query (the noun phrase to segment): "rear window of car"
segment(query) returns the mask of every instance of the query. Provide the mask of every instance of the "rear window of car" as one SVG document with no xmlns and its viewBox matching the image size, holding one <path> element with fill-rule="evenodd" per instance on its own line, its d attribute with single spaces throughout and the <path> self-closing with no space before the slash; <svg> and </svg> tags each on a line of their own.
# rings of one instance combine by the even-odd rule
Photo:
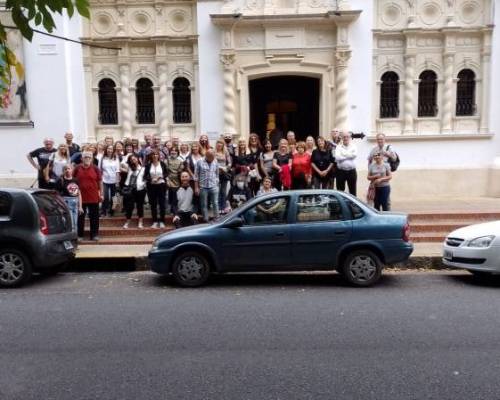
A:
<svg viewBox="0 0 500 400">
<path fill-rule="evenodd" d="M 6 217 L 10 215 L 11 208 L 12 202 L 11 197 L 8 193 L 2 192 L 0 192 L 0 217 Z"/>
<path fill-rule="evenodd" d="M 44 213 L 47 216 L 61 216 L 67 214 L 67 209 L 63 199 L 56 194 L 50 193 L 35 193 L 33 196 L 38 206 L 40 211 Z"/>
<path fill-rule="evenodd" d="M 363 217 L 364 215 L 364 213 L 361 207 L 352 201 L 348 199 L 346 199 L 346 202 L 350 210 L 352 215 L 352 219 L 359 219 Z"/>
</svg>

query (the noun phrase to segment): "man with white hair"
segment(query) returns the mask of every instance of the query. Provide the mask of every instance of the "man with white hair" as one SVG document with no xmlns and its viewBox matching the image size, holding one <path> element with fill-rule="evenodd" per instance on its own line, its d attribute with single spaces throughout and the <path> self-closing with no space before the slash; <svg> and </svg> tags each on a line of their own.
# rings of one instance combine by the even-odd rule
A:
<svg viewBox="0 0 500 400">
<path fill-rule="evenodd" d="M 45 138 L 43 142 L 44 146 L 36 149 L 27 154 L 27 158 L 29 162 L 38 172 L 38 187 L 48 189 L 52 188 L 52 185 L 45 179 L 43 171 L 47 166 L 53 153 L 57 151 L 54 147 L 54 140 L 51 138 Z M 36 157 L 37 162 L 33 161 Z"/>
<path fill-rule="evenodd" d="M 84 232 L 85 218 L 86 214 L 89 213 L 90 227 L 90 239 L 94 241 L 98 241 L 99 225 L 99 202 L 103 200 L 102 193 L 102 177 L 100 169 L 93 164 L 93 154 L 87 150 L 82 153 L 82 163 L 75 168 L 74 173 L 75 180 L 77 179 L 81 194 L 83 213 L 78 216 L 78 236 L 80 240 L 83 239 Z"/>
<path fill-rule="evenodd" d="M 76 153 L 80 152 L 80 146 L 77 144 L 73 142 L 74 136 L 72 132 L 68 131 L 69 132 L 66 132 L 64 136 L 68 150 L 70 154 L 70 156 L 72 156 Z"/>
<path fill-rule="evenodd" d="M 382 133 L 378 133 L 376 136 L 377 145 L 372 149 L 369 155 L 368 160 L 369 166 L 373 162 L 375 154 L 381 154 L 385 163 L 389 163 L 397 160 L 397 155 L 392 146 L 386 144 L 386 136 Z"/>
<path fill-rule="evenodd" d="M 342 142 L 338 144 L 335 150 L 335 158 L 337 165 L 337 173 L 336 177 L 337 183 L 337 190 L 344 191 L 347 182 L 349 192 L 356 197 L 357 174 L 355 160 L 357 156 L 357 151 L 356 147 L 351 140 L 351 133 L 344 131 L 342 134 Z"/>
</svg>

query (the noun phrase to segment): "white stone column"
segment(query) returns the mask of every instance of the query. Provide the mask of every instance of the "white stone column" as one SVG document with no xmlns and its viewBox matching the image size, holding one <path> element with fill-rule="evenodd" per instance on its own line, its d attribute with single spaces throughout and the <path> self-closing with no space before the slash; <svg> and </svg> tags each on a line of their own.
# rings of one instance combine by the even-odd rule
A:
<svg viewBox="0 0 500 400">
<path fill-rule="evenodd" d="M 453 88 L 454 82 L 453 78 L 455 57 L 453 53 L 449 53 L 444 55 L 444 77 L 443 100 L 443 107 L 442 130 L 443 133 L 451 133 L 453 129 L 452 123 L 453 121 L 453 111 L 454 107 L 453 96 Z"/>
<path fill-rule="evenodd" d="M 413 84 L 415 72 L 415 56 L 411 55 L 407 55 L 405 58 L 405 74 L 404 97 L 404 111 L 403 109 L 404 128 L 403 130 L 405 134 L 414 134 L 414 88 Z"/>
<path fill-rule="evenodd" d="M 131 137 L 132 133 L 132 112 L 131 108 L 130 87 L 130 69 L 129 65 L 123 64 L 119 68 L 120 74 L 121 96 L 121 102 L 122 108 L 121 112 L 122 116 L 121 120 L 122 130 L 123 137 Z"/>
<path fill-rule="evenodd" d="M 93 76 L 92 65 L 88 64 L 84 64 L 84 71 L 86 87 L 86 94 L 87 116 L 85 123 L 86 132 L 75 132 L 75 141 L 79 141 L 80 143 L 87 142 L 96 143 L 96 124 L 98 124 L 99 103 L 98 94 L 98 89 L 93 90 Z"/>
<path fill-rule="evenodd" d="M 335 68 L 336 74 L 336 90 L 335 94 L 336 98 L 335 111 L 335 126 L 342 130 L 348 130 L 349 126 L 348 125 L 348 63 L 351 56 L 351 50 L 341 50 L 336 52 L 335 56 L 336 62 Z"/>
<path fill-rule="evenodd" d="M 221 60 L 224 71 L 223 75 L 224 85 L 224 133 L 236 134 L 236 122 L 235 107 L 236 101 L 234 68 L 235 56 L 234 54 L 221 54 Z"/>
<path fill-rule="evenodd" d="M 159 132 L 163 141 L 168 140 L 168 127 L 169 123 L 168 116 L 168 68 L 166 64 L 158 64 L 159 90 L 159 104 L 158 108 L 159 122 Z"/>
</svg>

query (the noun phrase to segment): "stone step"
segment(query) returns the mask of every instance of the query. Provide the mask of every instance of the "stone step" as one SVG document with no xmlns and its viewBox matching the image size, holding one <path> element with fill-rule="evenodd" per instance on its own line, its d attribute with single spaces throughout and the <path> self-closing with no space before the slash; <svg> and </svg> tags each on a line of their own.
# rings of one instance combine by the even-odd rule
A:
<svg viewBox="0 0 500 400">
<path fill-rule="evenodd" d="M 409 216 L 410 223 L 417 222 L 425 222 L 430 220 L 437 221 L 465 221 L 469 224 L 489 221 L 500 220 L 500 212 L 488 212 L 490 211 L 482 212 L 454 212 L 425 212 L 411 213 Z"/>
</svg>

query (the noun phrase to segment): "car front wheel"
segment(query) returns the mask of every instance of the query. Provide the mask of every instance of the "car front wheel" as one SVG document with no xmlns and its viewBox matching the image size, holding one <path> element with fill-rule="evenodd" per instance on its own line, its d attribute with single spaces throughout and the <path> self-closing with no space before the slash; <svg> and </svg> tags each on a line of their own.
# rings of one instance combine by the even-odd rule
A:
<svg viewBox="0 0 500 400">
<path fill-rule="evenodd" d="M 199 253 L 191 251 L 180 254 L 175 260 L 172 267 L 172 274 L 177 284 L 186 287 L 196 287 L 205 284 L 209 277 L 210 273 L 210 265 L 206 257 Z"/>
<path fill-rule="evenodd" d="M 378 257 L 371 250 L 357 250 L 348 254 L 343 263 L 343 274 L 347 281 L 353 285 L 366 287 L 375 284 L 380 278 L 382 270 L 382 265 Z"/>
<path fill-rule="evenodd" d="M 0 287 L 15 287 L 20 286 L 30 279 L 32 272 L 31 264 L 27 256 L 22 252 L 16 249 L 10 248 L 7 248 L 0 250 Z"/>
</svg>

